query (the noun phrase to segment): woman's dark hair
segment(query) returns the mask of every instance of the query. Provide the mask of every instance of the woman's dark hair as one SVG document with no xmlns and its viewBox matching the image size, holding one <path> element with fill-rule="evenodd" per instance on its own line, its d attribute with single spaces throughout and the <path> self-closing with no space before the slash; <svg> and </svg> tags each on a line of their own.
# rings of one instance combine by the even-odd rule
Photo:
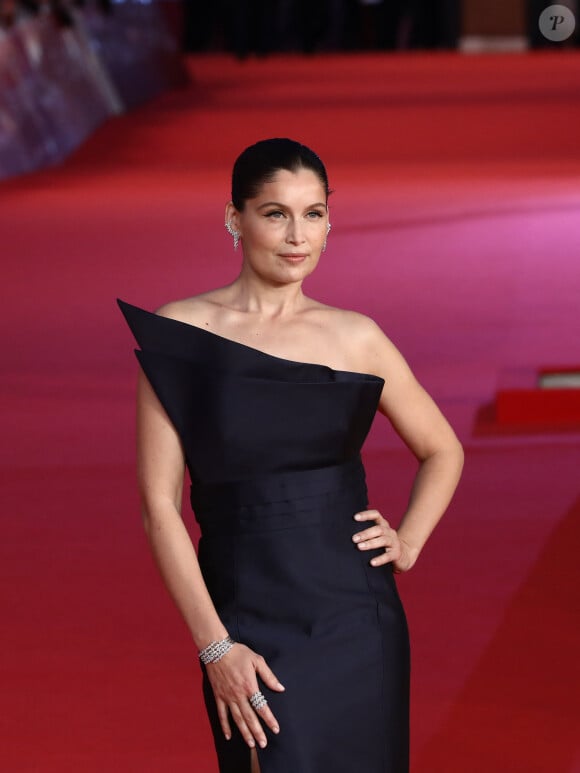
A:
<svg viewBox="0 0 580 773">
<path fill-rule="evenodd" d="M 326 169 L 322 161 L 316 153 L 306 146 L 288 138 L 273 138 L 260 141 L 246 148 L 236 160 L 233 169 L 231 199 L 236 209 L 241 212 L 247 200 L 257 196 L 262 185 L 273 180 L 279 170 L 284 170 L 295 172 L 301 169 L 307 169 L 313 171 L 318 177 L 324 189 L 326 198 L 330 193 Z"/>
</svg>

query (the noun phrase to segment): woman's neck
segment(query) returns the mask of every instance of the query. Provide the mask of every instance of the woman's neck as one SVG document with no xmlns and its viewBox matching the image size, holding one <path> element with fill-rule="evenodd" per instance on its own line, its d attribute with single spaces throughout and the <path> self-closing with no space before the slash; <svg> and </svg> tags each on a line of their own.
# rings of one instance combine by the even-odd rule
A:
<svg viewBox="0 0 580 773">
<path fill-rule="evenodd" d="M 263 319 L 278 319 L 290 316 L 304 309 L 307 304 L 308 300 L 302 291 L 302 281 L 278 285 L 265 282 L 261 278 L 247 276 L 242 273 L 229 287 L 229 305 L 239 311 L 258 315 Z"/>
</svg>

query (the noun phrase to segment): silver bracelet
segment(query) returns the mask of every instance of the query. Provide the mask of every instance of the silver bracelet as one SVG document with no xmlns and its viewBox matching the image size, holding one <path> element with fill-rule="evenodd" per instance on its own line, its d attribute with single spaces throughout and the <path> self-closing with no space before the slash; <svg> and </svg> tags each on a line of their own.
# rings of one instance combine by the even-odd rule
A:
<svg viewBox="0 0 580 773">
<path fill-rule="evenodd" d="M 236 642 L 229 635 L 225 639 L 218 641 L 213 641 L 199 652 L 199 657 L 202 663 L 205 665 L 218 662 L 222 657 L 230 651 Z"/>
</svg>

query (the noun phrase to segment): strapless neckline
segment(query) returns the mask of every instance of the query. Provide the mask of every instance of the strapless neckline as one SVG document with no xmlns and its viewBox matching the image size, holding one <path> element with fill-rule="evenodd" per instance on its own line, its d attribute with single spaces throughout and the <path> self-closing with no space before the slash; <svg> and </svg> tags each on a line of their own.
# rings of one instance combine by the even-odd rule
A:
<svg viewBox="0 0 580 773">
<path fill-rule="evenodd" d="M 383 378 L 374 374 L 357 371 L 336 369 L 324 364 L 290 359 L 268 353 L 262 350 L 184 321 L 169 317 L 163 316 L 117 298 L 117 303 L 122 311 L 124 307 L 156 319 L 165 321 L 190 330 L 195 334 L 196 332 L 204 336 L 210 336 L 228 346 L 239 347 L 259 357 L 282 363 L 323 369 L 329 372 L 348 376 L 349 375 L 371 381 L 384 382 Z"/>
</svg>

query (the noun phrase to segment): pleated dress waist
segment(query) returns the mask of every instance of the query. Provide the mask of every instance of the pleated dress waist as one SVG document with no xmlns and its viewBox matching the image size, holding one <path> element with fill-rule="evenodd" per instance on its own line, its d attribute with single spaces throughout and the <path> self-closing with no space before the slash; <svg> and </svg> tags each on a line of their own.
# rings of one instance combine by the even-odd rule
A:
<svg viewBox="0 0 580 773">
<path fill-rule="evenodd" d="M 341 464 L 311 469 L 273 472 L 247 479 L 209 484 L 193 483 L 191 487 L 191 504 L 203 536 L 209 536 L 218 532 L 239 533 L 297 527 L 303 525 L 304 520 L 311 520 L 312 514 L 324 512 L 335 497 L 349 496 L 355 506 L 365 507 L 367 499 L 367 492 L 364 467 L 360 455 Z"/>
</svg>

